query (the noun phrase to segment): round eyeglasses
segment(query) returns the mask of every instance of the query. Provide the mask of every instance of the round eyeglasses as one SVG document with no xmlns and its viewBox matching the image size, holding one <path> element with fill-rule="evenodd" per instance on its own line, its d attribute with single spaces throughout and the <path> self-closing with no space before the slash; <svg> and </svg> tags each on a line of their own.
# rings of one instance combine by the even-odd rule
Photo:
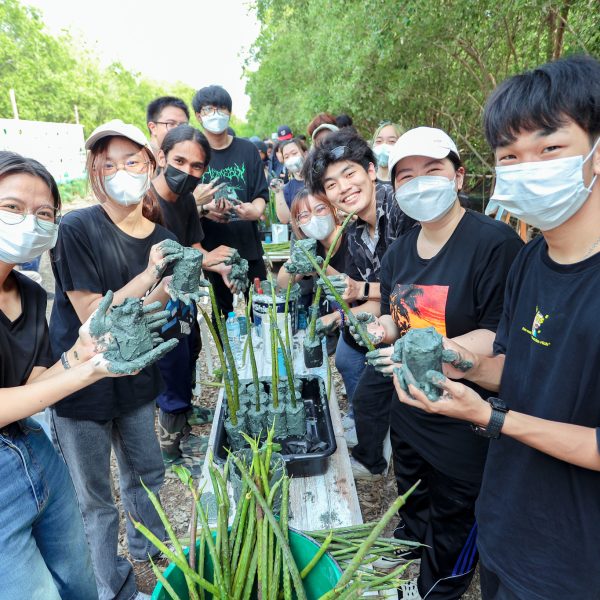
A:
<svg viewBox="0 0 600 600">
<path fill-rule="evenodd" d="M 319 204 L 312 209 L 312 211 L 303 211 L 297 215 L 297 223 L 304 225 L 309 223 L 313 215 L 319 217 L 325 216 L 330 214 L 330 210 L 328 206 L 324 204 Z"/>
<path fill-rule="evenodd" d="M 44 206 L 40 207 L 33 212 L 27 211 L 23 205 L 10 201 L 2 201 L 0 204 L 0 221 L 9 225 L 16 225 L 24 221 L 27 215 L 31 214 L 34 216 L 36 223 L 40 228 L 48 230 L 52 229 L 55 224 L 60 217 L 60 211 L 50 206 Z"/>
</svg>

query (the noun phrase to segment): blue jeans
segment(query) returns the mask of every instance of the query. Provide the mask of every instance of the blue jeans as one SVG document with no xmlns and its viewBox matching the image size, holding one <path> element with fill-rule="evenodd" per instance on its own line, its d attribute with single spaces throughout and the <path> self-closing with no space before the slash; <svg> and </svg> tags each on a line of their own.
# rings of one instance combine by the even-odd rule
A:
<svg viewBox="0 0 600 600">
<path fill-rule="evenodd" d="M 335 359 L 335 365 L 342 377 L 345 386 L 349 409 L 349 414 L 353 415 L 353 410 L 352 399 L 358 382 L 366 365 L 366 361 L 365 354 L 360 352 L 346 343 L 343 338 L 343 334 L 341 334 L 338 341 Z"/>
<path fill-rule="evenodd" d="M 137 591 L 133 569 L 129 561 L 118 555 L 119 514 L 111 493 L 110 455 L 112 447 L 116 456 L 119 472 L 121 499 L 126 517 L 126 527 L 129 551 L 134 560 L 147 560 L 149 554 L 154 556 L 159 552 L 131 523 L 129 516 L 142 523 L 160 539 L 166 539 L 165 530 L 140 481 L 157 495 L 164 480 L 164 467 L 154 427 L 154 403 L 150 401 L 141 407 L 107 422 L 63 418 L 52 411 L 51 424 L 54 442 L 63 456 L 71 474 L 79 503 L 90 548 L 100 600 L 129 600 L 135 597 Z"/>
<path fill-rule="evenodd" d="M 22 422 L 21 431 L 10 435 L 0 435 L 0 546 L 0 597 L 10 599 L 25 598 L 33 600 L 77 600 L 98 598 L 89 550 L 85 537 L 82 520 L 72 483 L 67 469 L 39 424 L 31 418 Z"/>
</svg>

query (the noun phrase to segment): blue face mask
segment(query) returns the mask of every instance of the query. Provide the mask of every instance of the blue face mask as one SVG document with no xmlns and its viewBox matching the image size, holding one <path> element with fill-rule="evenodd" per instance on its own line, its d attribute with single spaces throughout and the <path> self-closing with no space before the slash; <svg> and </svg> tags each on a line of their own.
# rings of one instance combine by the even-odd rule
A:
<svg viewBox="0 0 600 600">
<path fill-rule="evenodd" d="M 589 196 L 596 181 L 596 175 L 587 188 L 583 180 L 583 165 L 591 158 L 600 141 L 599 137 L 588 156 L 575 156 L 542 161 L 528 162 L 512 165 L 496 167 L 496 183 L 490 204 L 494 203 L 524 222 L 543 231 L 551 230 L 563 224 L 581 208 Z"/>
<path fill-rule="evenodd" d="M 230 116 L 228 115 L 223 116 L 216 113 L 209 116 L 202 117 L 201 119 L 203 127 L 208 131 L 215 134 L 219 134 L 225 131 L 229 124 Z"/>
<path fill-rule="evenodd" d="M 395 193 L 395 198 L 403 212 L 413 219 L 422 223 L 432 222 L 440 219 L 449 211 L 457 200 L 457 194 L 455 181 L 442 176 L 419 176 L 400 186 Z"/>
<path fill-rule="evenodd" d="M 377 166 L 381 168 L 385 168 L 388 166 L 389 154 L 394 145 L 388 144 L 380 144 L 373 147 L 373 151 L 375 155 L 377 162 Z"/>
</svg>

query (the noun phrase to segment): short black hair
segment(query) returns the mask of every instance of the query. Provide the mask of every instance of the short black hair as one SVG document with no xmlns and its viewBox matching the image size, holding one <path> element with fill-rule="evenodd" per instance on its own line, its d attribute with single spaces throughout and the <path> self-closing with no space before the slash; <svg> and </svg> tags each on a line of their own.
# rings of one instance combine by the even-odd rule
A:
<svg viewBox="0 0 600 600">
<path fill-rule="evenodd" d="M 211 149 L 208 141 L 204 134 L 197 129 L 189 125 L 180 125 L 180 126 L 170 129 L 165 136 L 161 145 L 161 149 L 166 157 L 176 144 L 185 141 L 194 141 L 203 149 L 205 156 L 205 166 L 209 164 L 211 156 Z"/>
<path fill-rule="evenodd" d="M 332 164 L 343 161 L 349 161 L 360 165 L 366 172 L 371 164 L 376 164 L 376 160 L 372 150 L 368 143 L 354 132 L 348 129 L 342 129 L 325 137 L 319 145 L 312 148 L 303 167 L 302 175 L 307 186 L 313 194 L 318 193 L 324 193 L 323 178 L 326 170 Z"/>
<path fill-rule="evenodd" d="M 41 163 L 34 159 L 21 156 L 22 155 L 9 151 L 0 151 L 0 179 L 7 176 L 18 174 L 27 174 L 41 179 L 49 188 L 53 199 L 55 209 L 60 211 L 61 205 L 61 199 L 59 190 L 56 181 L 47 169 Z"/>
<path fill-rule="evenodd" d="M 350 115 L 343 113 L 344 114 L 337 115 L 335 118 L 336 124 L 338 128 L 340 128 L 349 127 L 353 125 L 353 120 L 350 116 Z"/>
<path fill-rule="evenodd" d="M 197 91 L 192 100 L 192 105 L 195 112 L 199 113 L 204 106 L 226 107 L 230 113 L 232 110 L 232 99 L 229 93 L 221 86 L 216 85 L 212 85 L 201 88 Z"/>
<path fill-rule="evenodd" d="M 173 106 L 180 109 L 185 113 L 188 121 L 190 117 L 189 110 L 185 102 L 181 98 L 170 96 L 164 96 L 157 98 L 150 102 L 147 107 L 146 118 L 146 122 L 157 122 L 163 110 L 168 106 Z"/>
<path fill-rule="evenodd" d="M 486 138 L 493 150 L 514 142 L 519 131 L 554 130 L 565 125 L 565 118 L 571 119 L 590 135 L 591 140 L 600 134 L 600 62 L 592 57 L 584 55 L 575 55 L 547 63 L 527 72 L 511 77 L 500 84 L 489 97 L 484 112 L 484 128 Z"/>
</svg>

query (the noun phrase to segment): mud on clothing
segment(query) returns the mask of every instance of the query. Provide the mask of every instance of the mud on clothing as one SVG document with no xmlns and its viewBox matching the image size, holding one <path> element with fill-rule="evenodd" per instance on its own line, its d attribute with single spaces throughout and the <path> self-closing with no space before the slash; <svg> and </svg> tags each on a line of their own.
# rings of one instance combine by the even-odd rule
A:
<svg viewBox="0 0 600 600">
<path fill-rule="evenodd" d="M 269 194 L 262 161 L 258 151 L 252 142 L 235 137 L 227 148 L 221 149 L 211 149 L 211 157 L 210 162 L 201 182 L 205 184 L 218 177 L 220 183 L 226 183 L 235 190 L 238 199 L 242 202 L 251 202 L 257 198 L 262 198 L 268 203 Z M 262 247 L 256 221 L 247 221 L 234 218 L 229 223 L 217 223 L 208 219 L 204 219 L 202 224 L 205 236 L 203 245 L 209 252 L 221 245 L 232 247 L 237 249 L 242 257 L 249 261 L 253 260 L 262 259 Z"/>
<path fill-rule="evenodd" d="M 538 451 L 507 436 L 491 442 L 476 514 L 480 528 L 479 545 L 482 563 L 517 597 L 532 600 L 557 600 L 565 598 L 599 600 L 600 594 L 600 473 L 572 465 Z M 600 360 L 600 339 L 598 335 L 598 291 L 600 287 L 600 253 L 576 264 L 560 265 L 549 258 L 546 240 L 541 236 L 528 244 L 517 257 L 507 281 L 504 310 L 495 341 L 495 352 L 506 355 L 499 395 L 510 409 L 544 419 L 594 428 L 600 443 L 600 379 L 598 375 Z"/>
<path fill-rule="evenodd" d="M 50 336 L 54 360 L 75 343 L 81 323 L 67 295 L 68 291 L 83 290 L 103 295 L 109 290 L 118 291 L 147 267 L 150 250 L 152 246 L 166 239 L 175 239 L 174 235 L 158 224 L 147 238 L 133 238 L 118 228 L 99 204 L 90 207 L 69 212 L 62 219 L 56 246 L 51 252 L 53 271 L 56 283 L 55 299 L 50 319 Z M 105 378 L 67 397 L 55 405 L 56 413 L 61 417 L 106 421 L 130 411 L 155 398 L 162 386 L 158 367 L 154 364 L 143 369 L 138 375 L 118 378 Z"/>
</svg>

